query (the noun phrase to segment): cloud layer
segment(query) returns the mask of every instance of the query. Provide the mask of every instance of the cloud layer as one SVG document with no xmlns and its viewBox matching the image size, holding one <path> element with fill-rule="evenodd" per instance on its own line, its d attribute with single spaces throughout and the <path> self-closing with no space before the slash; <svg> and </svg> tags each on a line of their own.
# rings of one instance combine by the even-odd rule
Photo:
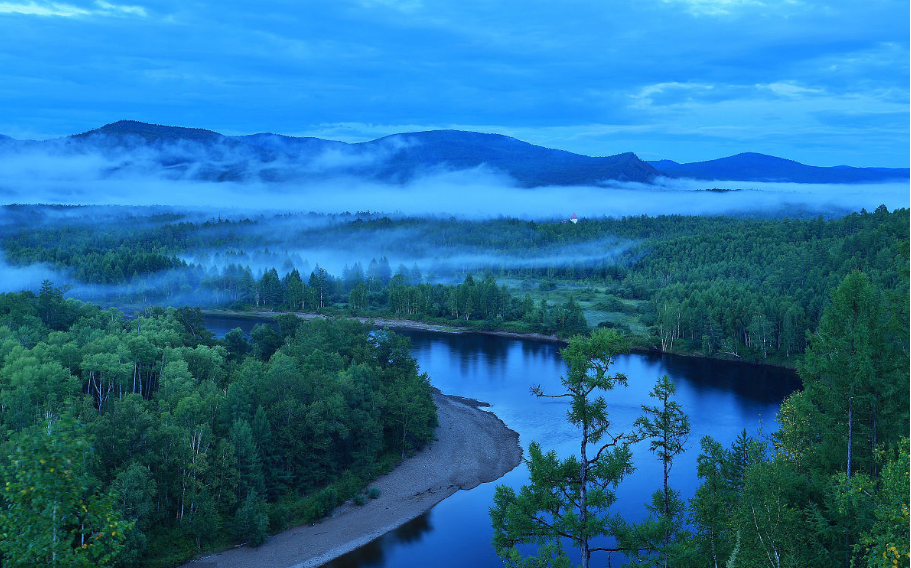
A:
<svg viewBox="0 0 911 568">
<path fill-rule="evenodd" d="M 751 150 L 820 165 L 908 167 L 909 5 L 905 1 L 803 0 L 644 0 L 636 2 L 544 1 L 340 0 L 336 2 L 176 2 L 168 0 L 133 2 L 27 0 L 0 2 L 0 109 L 0 132 L 19 138 L 58 136 L 83 131 L 121 119 L 206 128 L 235 135 L 267 131 L 359 141 L 408 130 L 455 128 L 503 133 L 537 144 L 595 156 L 634 151 L 644 159 L 704 160 Z"/>
</svg>

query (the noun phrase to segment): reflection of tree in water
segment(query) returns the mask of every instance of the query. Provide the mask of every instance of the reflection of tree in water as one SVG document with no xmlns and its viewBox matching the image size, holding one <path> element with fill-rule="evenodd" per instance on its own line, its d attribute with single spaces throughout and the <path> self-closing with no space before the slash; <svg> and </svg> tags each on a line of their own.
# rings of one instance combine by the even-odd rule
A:
<svg viewBox="0 0 911 568">
<path fill-rule="evenodd" d="M 800 384 L 795 371 L 791 369 L 751 364 L 746 362 L 713 360 L 696 357 L 687 357 L 650 353 L 642 356 L 650 360 L 660 360 L 667 373 L 676 380 L 697 386 L 700 390 L 727 393 L 733 392 L 739 400 L 767 403 L 779 403 L 786 396 L 798 388 Z"/>
<path fill-rule="evenodd" d="M 406 544 L 418 541 L 425 534 L 431 531 L 433 527 L 430 522 L 430 512 L 425 512 L 397 529 L 386 537 L 391 537 L 397 542 Z"/>
<path fill-rule="evenodd" d="M 557 357 L 559 350 L 563 348 L 565 345 L 561 343 L 556 343 L 541 341 L 525 340 L 521 342 L 522 353 L 526 356 L 543 357 Z"/>
<path fill-rule="evenodd" d="M 430 513 L 426 512 L 396 529 L 326 564 L 322 568 L 367 568 L 373 566 L 384 566 L 386 562 L 386 553 L 391 550 L 398 544 L 408 544 L 419 541 L 423 536 L 431 531 L 433 527 L 430 522 Z"/>
</svg>

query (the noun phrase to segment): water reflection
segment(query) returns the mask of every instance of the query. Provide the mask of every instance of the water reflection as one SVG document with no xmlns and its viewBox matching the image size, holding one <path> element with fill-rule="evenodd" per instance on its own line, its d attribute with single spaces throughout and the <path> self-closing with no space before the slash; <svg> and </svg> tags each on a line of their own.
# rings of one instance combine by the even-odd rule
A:
<svg viewBox="0 0 911 568">
<path fill-rule="evenodd" d="M 604 393 L 611 422 L 617 432 L 630 430 L 657 378 L 667 373 L 677 384 L 677 400 L 691 419 L 691 432 L 685 453 L 678 457 L 673 469 L 671 483 L 684 500 L 692 497 L 697 486 L 696 468 L 701 437 L 710 435 L 726 446 L 744 429 L 751 435 L 771 434 L 782 398 L 799 386 L 794 371 L 744 364 L 665 355 L 637 353 L 618 357 L 614 369 L 629 376 L 629 386 Z M 396 331 L 411 338 L 412 353 L 433 384 L 444 392 L 490 402 L 490 409 L 518 433 L 524 449 L 533 440 L 563 456 L 578 450 L 578 431 L 566 422 L 566 399 L 537 399 L 529 393 L 529 385 L 541 384 L 546 392 L 561 393 L 560 377 L 567 371 L 559 353 L 561 344 L 484 335 L 455 335 L 406 330 Z M 495 482 L 457 493 L 409 525 L 329 564 L 332 568 L 377 567 L 414 568 L 430 565 L 442 568 L 480 567 L 497 568 L 503 566 L 490 545 L 492 531 L 487 511 L 493 500 Z M 618 501 L 610 511 L 634 522 L 646 516 L 645 505 L 662 480 L 660 463 L 644 444 L 633 448 L 635 472 L 624 480 L 617 491 Z M 528 482 L 526 469 L 522 465 L 498 481 L 517 489 Z"/>
<path fill-rule="evenodd" d="M 407 544 L 420 541 L 425 534 L 432 531 L 433 527 L 430 521 L 431 515 L 428 511 L 403 525 L 397 529 L 380 537 L 361 547 L 324 565 L 325 568 L 366 568 L 386 565 L 388 551 L 400 544 Z"/>
</svg>

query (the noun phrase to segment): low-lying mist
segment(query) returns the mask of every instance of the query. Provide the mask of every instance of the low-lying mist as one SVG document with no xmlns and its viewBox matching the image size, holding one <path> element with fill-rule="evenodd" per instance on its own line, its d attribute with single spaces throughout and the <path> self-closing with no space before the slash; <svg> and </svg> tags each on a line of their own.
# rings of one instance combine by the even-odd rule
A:
<svg viewBox="0 0 911 568">
<path fill-rule="evenodd" d="M 206 209 L 208 214 L 223 212 L 234 215 L 247 211 L 311 211 L 325 213 L 348 211 L 377 211 L 415 215 L 449 215 L 473 218 L 506 216 L 528 219 L 567 219 L 573 212 L 582 217 L 676 214 L 691 215 L 746 214 L 779 215 L 819 213 L 837 215 L 885 204 L 890 209 L 909 207 L 908 182 L 842 185 L 723 181 L 702 181 L 659 178 L 654 185 L 606 181 L 602 185 L 519 188 L 509 176 L 485 166 L 455 171 L 439 167 L 403 184 L 388 184 L 344 175 L 334 166 L 385 158 L 376 156 L 348 155 L 342 150 L 301 163 L 282 162 L 283 171 L 298 171 L 301 175 L 297 181 L 260 181 L 258 176 L 266 166 L 277 167 L 275 163 L 231 154 L 227 146 L 220 167 L 233 167 L 233 178 L 250 181 L 195 181 L 194 168 L 203 167 L 185 157 L 162 169 L 161 152 L 153 153 L 147 148 L 73 152 L 62 142 L 57 145 L 38 145 L 13 152 L 0 152 L 0 203 L 39 203 L 117 205 L 165 205 Z M 703 191 L 716 188 L 738 191 Z M 243 168 L 252 169 L 244 176 Z"/>
</svg>

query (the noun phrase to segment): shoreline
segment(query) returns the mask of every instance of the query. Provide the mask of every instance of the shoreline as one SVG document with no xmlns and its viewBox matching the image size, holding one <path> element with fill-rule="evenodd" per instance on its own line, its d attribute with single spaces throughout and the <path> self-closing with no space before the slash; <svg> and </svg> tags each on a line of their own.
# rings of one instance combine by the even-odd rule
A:
<svg viewBox="0 0 911 568">
<path fill-rule="evenodd" d="M 272 536 L 258 548 L 242 546 L 206 556 L 183 564 L 183 568 L 315 568 L 360 547 L 416 518 L 459 490 L 469 490 L 481 484 L 497 480 L 520 464 L 522 455 L 518 434 L 492 413 L 478 408 L 487 404 L 468 398 L 442 394 L 436 388 L 433 397 L 438 407 L 438 424 L 435 441 L 369 485 L 380 489 L 380 498 L 368 500 L 362 507 L 349 502 L 338 507 L 326 518 L 316 524 L 294 527 Z"/>
<path fill-rule="evenodd" d="M 276 316 L 289 314 L 294 315 L 306 321 L 320 318 L 325 319 L 329 317 L 343 317 L 356 320 L 362 323 L 385 327 L 454 334 L 476 334 L 519 339 L 528 339 L 568 345 L 568 339 L 563 339 L 556 336 L 538 333 L 525 333 L 497 330 L 469 329 L 425 323 L 407 319 L 389 318 L 373 318 L 349 316 L 329 316 L 316 313 L 294 312 L 262 312 L 258 311 L 246 312 L 231 310 L 209 309 L 203 309 L 202 313 L 207 315 L 255 319 L 272 318 Z M 672 351 L 668 352 L 640 347 L 631 347 L 630 353 L 669 355 L 691 358 L 700 358 L 712 360 L 745 364 L 753 366 L 761 366 L 796 371 L 796 365 L 755 361 L 736 357 L 728 357 L 724 358 L 689 352 Z"/>
<path fill-rule="evenodd" d="M 218 309 L 201 309 L 204 315 L 231 317 L 242 319 L 261 319 L 266 318 L 273 319 L 278 316 L 285 315 L 294 315 L 306 321 L 336 317 L 356 320 L 364 324 L 380 327 L 407 329 L 453 334 L 477 334 L 520 339 L 529 339 L 557 343 L 568 344 L 568 339 L 563 339 L 557 336 L 539 333 L 525 333 L 502 330 L 469 329 L 438 324 L 426 323 L 413 320 L 398 318 L 351 316 L 347 315 L 327 315 L 309 312 L 300 312 L 278 311 L 271 312 L 257 311 L 242 311 Z"/>
</svg>

